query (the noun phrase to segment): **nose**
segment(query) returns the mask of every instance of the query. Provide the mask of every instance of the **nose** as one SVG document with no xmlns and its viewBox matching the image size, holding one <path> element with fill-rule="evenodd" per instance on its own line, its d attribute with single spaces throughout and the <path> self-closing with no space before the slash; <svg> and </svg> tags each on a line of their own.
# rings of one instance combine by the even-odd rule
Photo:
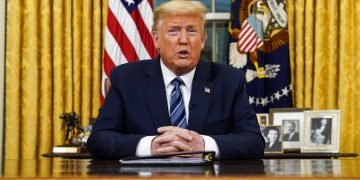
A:
<svg viewBox="0 0 360 180">
<path fill-rule="evenodd" d="M 179 40 L 179 44 L 182 45 L 187 45 L 188 43 L 188 38 L 186 30 L 181 30 L 180 34 L 179 37 L 180 35 Z"/>
</svg>

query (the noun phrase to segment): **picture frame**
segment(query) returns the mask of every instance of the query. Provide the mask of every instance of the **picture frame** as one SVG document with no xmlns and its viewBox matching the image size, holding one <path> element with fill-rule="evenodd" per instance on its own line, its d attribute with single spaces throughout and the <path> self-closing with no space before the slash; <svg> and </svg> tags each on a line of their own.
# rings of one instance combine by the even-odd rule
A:
<svg viewBox="0 0 360 180">
<path fill-rule="evenodd" d="M 283 143 L 281 135 L 282 133 L 282 126 L 279 126 L 267 125 L 265 126 L 260 126 L 260 129 L 263 136 L 265 140 L 265 146 L 264 153 L 283 153 Z"/>
<path fill-rule="evenodd" d="M 264 126 L 269 125 L 269 114 L 267 113 L 258 113 L 256 114 L 258 122 L 260 126 Z"/>
<path fill-rule="evenodd" d="M 311 109 L 309 108 L 272 108 L 274 109 L 270 109 L 270 117 L 273 125 L 280 125 L 284 128 L 281 135 L 283 140 L 283 148 L 284 152 L 300 152 L 301 150 L 301 143 L 303 135 L 304 119 L 304 111 L 309 110 Z"/>
<path fill-rule="evenodd" d="M 305 120 L 304 133 L 301 149 L 301 152 L 305 153 L 310 152 L 314 153 L 315 152 L 322 152 L 337 153 L 339 152 L 340 136 L 340 110 L 318 110 L 316 111 L 304 111 Z"/>
</svg>

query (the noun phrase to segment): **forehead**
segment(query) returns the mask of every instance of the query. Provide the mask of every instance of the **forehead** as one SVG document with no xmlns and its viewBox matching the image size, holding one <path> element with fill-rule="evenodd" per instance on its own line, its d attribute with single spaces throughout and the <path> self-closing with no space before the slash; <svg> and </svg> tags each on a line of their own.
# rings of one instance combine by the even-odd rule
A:
<svg viewBox="0 0 360 180">
<path fill-rule="evenodd" d="M 285 125 L 289 126 L 293 126 L 295 124 L 292 122 L 286 122 Z"/>
</svg>

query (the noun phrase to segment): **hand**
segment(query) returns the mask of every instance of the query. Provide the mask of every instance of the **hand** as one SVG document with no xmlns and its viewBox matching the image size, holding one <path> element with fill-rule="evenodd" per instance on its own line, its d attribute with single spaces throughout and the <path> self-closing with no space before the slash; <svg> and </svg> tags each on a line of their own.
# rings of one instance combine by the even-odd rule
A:
<svg viewBox="0 0 360 180">
<path fill-rule="evenodd" d="M 151 147 L 151 153 L 154 154 L 168 153 L 172 152 L 191 151 L 203 151 L 205 146 L 204 141 L 201 135 L 200 135 L 194 131 L 189 130 L 172 126 L 168 126 L 164 127 L 161 127 L 157 129 L 160 134 L 158 137 L 154 138 Z"/>
</svg>

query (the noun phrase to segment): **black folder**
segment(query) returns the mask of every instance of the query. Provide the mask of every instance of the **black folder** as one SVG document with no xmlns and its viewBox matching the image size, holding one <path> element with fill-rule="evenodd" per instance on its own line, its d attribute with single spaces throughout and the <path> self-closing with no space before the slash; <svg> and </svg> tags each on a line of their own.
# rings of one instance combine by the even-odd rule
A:
<svg viewBox="0 0 360 180">
<path fill-rule="evenodd" d="M 147 165 L 213 165 L 213 164 L 215 160 L 215 152 L 213 151 L 194 151 L 190 152 L 180 152 L 163 154 L 159 155 L 143 156 L 139 156 L 126 158 L 119 160 L 122 166 L 123 165 L 138 165 L 142 166 Z M 200 154 L 203 156 L 200 158 L 196 158 L 190 157 L 190 156 L 196 154 Z"/>
</svg>

